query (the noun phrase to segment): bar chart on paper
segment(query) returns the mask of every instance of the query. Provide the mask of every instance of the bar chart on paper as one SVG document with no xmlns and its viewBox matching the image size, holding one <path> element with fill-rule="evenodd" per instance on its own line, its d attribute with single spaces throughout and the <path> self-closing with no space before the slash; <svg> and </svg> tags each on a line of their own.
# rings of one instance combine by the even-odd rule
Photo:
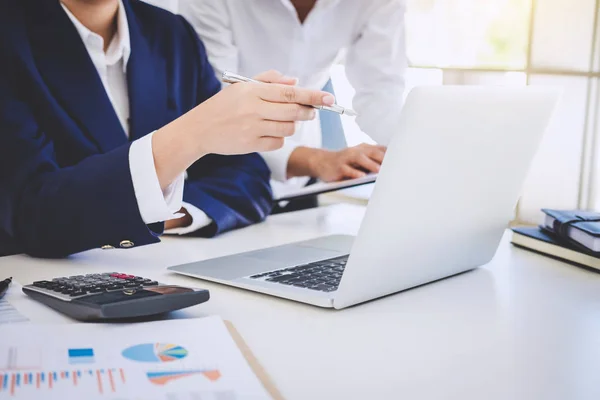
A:
<svg viewBox="0 0 600 400">
<path fill-rule="evenodd" d="M 254 400 L 270 398 L 237 346 L 224 322 L 218 316 L 198 320 L 166 321 L 117 325 L 27 325 L 0 326 L 0 400 L 68 400 L 73 399 L 104 400 Z"/>
<path fill-rule="evenodd" d="M 44 395 L 55 394 L 52 392 L 64 392 L 73 395 L 79 394 L 83 399 L 88 394 L 92 395 L 117 394 L 123 389 L 127 382 L 125 370 L 118 368 L 108 369 L 81 369 L 54 371 L 16 372 L 0 372 L 0 398 L 13 397 L 20 395 L 34 394 L 42 399 Z"/>
</svg>

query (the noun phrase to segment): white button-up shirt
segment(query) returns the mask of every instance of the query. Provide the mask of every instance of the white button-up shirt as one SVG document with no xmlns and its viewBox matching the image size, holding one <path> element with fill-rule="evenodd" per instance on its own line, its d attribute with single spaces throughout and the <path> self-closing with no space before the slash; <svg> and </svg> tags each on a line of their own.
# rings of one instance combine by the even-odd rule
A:
<svg viewBox="0 0 600 400">
<path fill-rule="evenodd" d="M 183 174 L 163 191 L 160 186 L 156 172 L 152 148 L 152 140 L 153 132 L 132 143 L 129 154 L 129 164 L 136 198 L 142 219 L 147 224 L 165 221 L 182 216 L 178 211 L 184 206 L 194 221 L 190 227 L 174 229 L 166 232 L 182 234 L 194 231 L 211 223 L 211 221 L 205 213 L 193 206 L 183 202 L 184 176 Z M 78 32 L 97 71 L 118 118 L 127 136 L 129 137 L 129 123 L 130 111 L 127 81 L 127 65 L 131 52 L 129 29 L 125 10 L 120 0 L 117 18 L 117 30 L 108 48 L 104 52 L 104 41 L 102 37 L 86 28 L 68 9 L 65 5 L 60 3 Z"/>
<path fill-rule="evenodd" d="M 397 129 L 405 84 L 404 75 L 407 65 L 405 46 L 404 23 L 405 0 L 319 0 L 302 24 L 291 0 L 180 0 L 180 11 L 195 28 L 207 48 L 209 58 L 218 73 L 229 70 L 249 77 L 273 68 L 287 75 L 297 77 L 301 86 L 313 89 L 321 89 L 329 79 L 331 66 L 345 58 L 346 75 L 356 91 L 352 106 L 358 113 L 357 122 L 361 129 L 379 143 L 385 144 Z M 288 157 L 297 146 L 321 147 L 321 134 L 319 120 L 304 123 L 293 137 L 287 140 L 283 149 L 263 155 L 272 172 L 273 179 L 286 181 Z"/>
</svg>

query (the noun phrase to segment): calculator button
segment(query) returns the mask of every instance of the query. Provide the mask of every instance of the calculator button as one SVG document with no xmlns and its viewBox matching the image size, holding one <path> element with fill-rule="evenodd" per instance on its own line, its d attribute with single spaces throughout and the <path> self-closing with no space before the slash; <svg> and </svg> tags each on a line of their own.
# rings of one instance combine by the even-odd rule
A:
<svg viewBox="0 0 600 400">
<path fill-rule="evenodd" d="M 157 281 L 139 276 L 118 272 L 110 272 L 106 273 L 98 273 L 55 278 L 51 280 L 34 281 L 32 286 L 44 289 L 72 297 L 78 297 L 90 294 L 102 293 L 108 291 L 114 291 L 126 289 L 142 289 L 143 287 L 156 286 L 160 285 Z"/>
</svg>

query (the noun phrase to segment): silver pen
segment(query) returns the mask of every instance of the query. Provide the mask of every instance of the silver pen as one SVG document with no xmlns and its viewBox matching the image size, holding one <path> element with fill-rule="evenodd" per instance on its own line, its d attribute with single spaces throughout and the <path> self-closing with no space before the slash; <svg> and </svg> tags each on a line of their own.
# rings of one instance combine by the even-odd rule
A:
<svg viewBox="0 0 600 400">
<path fill-rule="evenodd" d="M 222 81 L 230 84 L 243 82 L 260 83 L 265 83 L 259 81 L 230 72 L 224 71 L 222 74 Z M 311 106 L 316 109 L 329 111 L 337 113 L 341 115 L 356 116 L 358 115 L 354 110 L 342 107 L 336 104 L 331 105 L 333 106 Z"/>
</svg>

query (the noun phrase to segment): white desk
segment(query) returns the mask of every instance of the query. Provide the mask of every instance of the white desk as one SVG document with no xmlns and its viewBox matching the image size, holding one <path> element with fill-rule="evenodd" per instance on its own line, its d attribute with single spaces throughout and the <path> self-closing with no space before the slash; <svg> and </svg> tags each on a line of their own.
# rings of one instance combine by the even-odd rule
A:
<svg viewBox="0 0 600 400">
<path fill-rule="evenodd" d="M 600 399 L 600 275 L 512 247 L 506 237 L 494 261 L 483 268 L 456 277 L 341 311 L 326 310 L 166 273 L 165 266 L 335 233 L 356 233 L 364 208 L 348 205 L 340 205 L 273 217 L 266 223 L 210 240 L 169 237 L 161 244 L 127 250 L 95 250 L 64 260 L 37 260 L 22 256 L 0 258 L 0 277 L 11 275 L 22 283 L 59 276 L 114 270 L 152 277 L 161 281 L 209 288 L 213 297 L 208 303 L 180 312 L 178 316 L 201 316 L 216 314 L 233 321 L 256 355 L 288 399 L 487 399 L 596 399 Z M 51 312 L 33 312 L 33 320 L 49 322 L 63 319 Z M 30 302 L 25 300 L 18 304 L 26 313 Z"/>
</svg>

